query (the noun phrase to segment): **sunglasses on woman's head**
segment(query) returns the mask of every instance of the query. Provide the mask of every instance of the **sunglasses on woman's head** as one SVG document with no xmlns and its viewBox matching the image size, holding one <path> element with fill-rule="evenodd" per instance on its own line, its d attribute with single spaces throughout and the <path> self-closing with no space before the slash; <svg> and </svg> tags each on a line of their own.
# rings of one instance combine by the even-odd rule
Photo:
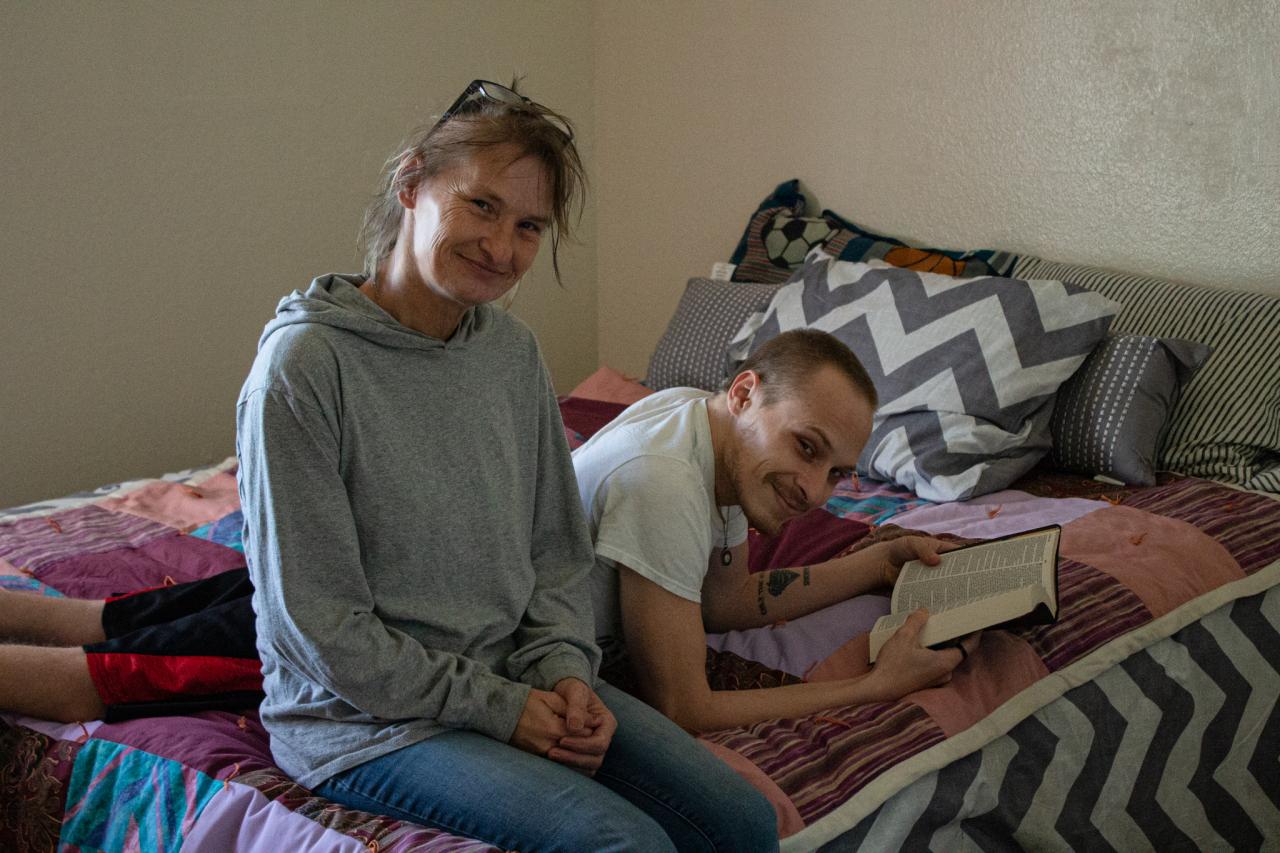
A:
<svg viewBox="0 0 1280 853">
<path fill-rule="evenodd" d="M 539 104 L 507 87 L 486 80 L 473 80 L 447 110 L 441 116 L 434 126 L 433 131 L 453 117 L 477 111 L 487 102 L 519 108 L 529 105 L 541 108 Z M 573 137 L 571 129 L 555 115 L 543 113 L 539 116 L 564 135 L 567 141 L 572 141 Z"/>
</svg>

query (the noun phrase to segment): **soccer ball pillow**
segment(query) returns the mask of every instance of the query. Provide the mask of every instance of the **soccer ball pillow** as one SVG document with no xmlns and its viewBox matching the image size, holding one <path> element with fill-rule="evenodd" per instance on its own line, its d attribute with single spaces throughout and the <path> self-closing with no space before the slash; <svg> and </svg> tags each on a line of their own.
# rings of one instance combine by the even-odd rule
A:
<svg viewBox="0 0 1280 853">
<path fill-rule="evenodd" d="M 803 262 L 810 250 L 827 242 L 837 229 L 825 219 L 778 214 L 763 226 L 761 234 L 769 264 L 787 271 L 788 275 Z"/>
</svg>

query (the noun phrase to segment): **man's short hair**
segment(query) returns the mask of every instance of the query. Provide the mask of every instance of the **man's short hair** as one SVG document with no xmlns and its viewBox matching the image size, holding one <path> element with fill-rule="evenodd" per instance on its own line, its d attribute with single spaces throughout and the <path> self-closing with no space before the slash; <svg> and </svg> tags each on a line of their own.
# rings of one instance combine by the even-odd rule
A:
<svg viewBox="0 0 1280 853">
<path fill-rule="evenodd" d="M 759 376 L 767 402 L 777 394 L 784 397 L 798 390 L 821 367 L 829 365 L 840 371 L 869 402 L 873 409 L 879 404 L 874 384 L 855 354 L 840 340 L 827 332 L 804 328 L 785 332 L 769 340 L 753 352 L 739 368 L 735 376 L 747 370 L 753 371 Z M 732 376 L 726 386 L 732 382 Z"/>
</svg>

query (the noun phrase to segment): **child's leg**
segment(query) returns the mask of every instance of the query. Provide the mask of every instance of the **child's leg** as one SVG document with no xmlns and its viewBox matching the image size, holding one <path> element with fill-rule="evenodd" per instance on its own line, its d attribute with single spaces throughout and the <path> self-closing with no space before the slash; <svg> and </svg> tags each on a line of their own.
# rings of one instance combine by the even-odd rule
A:
<svg viewBox="0 0 1280 853">
<path fill-rule="evenodd" d="M 0 647 L 0 709 L 49 720 L 72 722 L 101 719 L 106 711 L 90 676 L 85 651 L 78 647 L 62 648 L 58 647 L 9 645 Z"/>
<path fill-rule="evenodd" d="M 106 640 L 102 622 L 103 601 L 55 597 L 0 589 L 0 639 L 41 645 L 77 647 Z"/>
</svg>

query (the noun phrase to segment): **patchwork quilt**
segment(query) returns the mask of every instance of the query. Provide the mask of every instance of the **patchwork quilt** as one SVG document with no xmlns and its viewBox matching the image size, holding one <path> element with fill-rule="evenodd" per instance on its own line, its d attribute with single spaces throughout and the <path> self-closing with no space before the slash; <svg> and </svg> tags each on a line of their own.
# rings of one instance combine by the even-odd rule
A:
<svg viewBox="0 0 1280 853">
<path fill-rule="evenodd" d="M 1188 477 L 1145 488 L 1120 488 L 1040 471 L 1002 492 L 959 503 L 932 503 L 894 485 L 843 483 L 826 507 L 792 523 L 777 540 L 752 540 L 753 569 L 816 561 L 913 530 L 965 540 L 993 537 L 1049 523 L 1062 524 L 1061 616 L 1055 625 L 988 633 L 950 684 L 902 699 L 706 734 L 700 741 L 764 791 L 776 808 L 784 849 L 947 846 L 987 838 L 1033 846 L 1246 847 L 1280 839 L 1280 641 L 1280 595 L 1269 591 L 1280 579 L 1280 500 Z M 0 849 L 480 851 L 488 845 L 393 819 L 339 808 L 293 783 L 272 764 L 265 734 L 252 708 L 237 712 L 65 725 L 11 715 L 0 716 Z M 219 465 L 0 512 L 0 586 L 36 594 L 90 597 L 203 577 L 243 564 L 233 458 Z M 708 676 L 718 689 L 846 678 L 867 671 L 867 627 L 888 605 L 884 596 L 865 596 L 786 624 L 709 637 Z M 612 416 L 604 405 L 570 399 L 562 402 L 570 443 L 577 443 Z"/>
</svg>

